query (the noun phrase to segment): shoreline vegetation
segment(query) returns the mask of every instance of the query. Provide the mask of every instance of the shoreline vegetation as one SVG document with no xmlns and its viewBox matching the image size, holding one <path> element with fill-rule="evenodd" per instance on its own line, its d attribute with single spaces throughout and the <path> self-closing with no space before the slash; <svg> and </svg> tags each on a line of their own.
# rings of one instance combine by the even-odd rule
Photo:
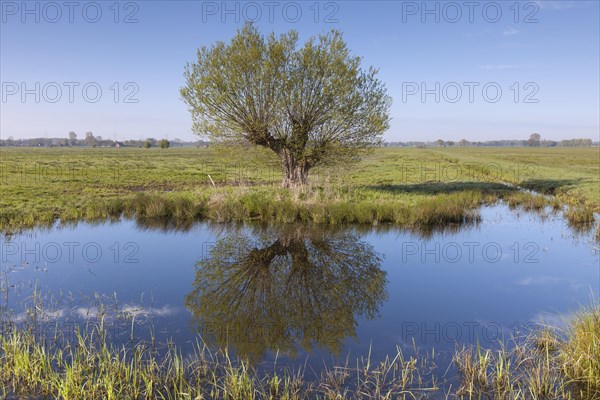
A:
<svg viewBox="0 0 600 400">
<path fill-rule="evenodd" d="M 438 225 L 469 222 L 478 219 L 477 208 L 503 200 L 512 207 L 522 207 L 528 210 L 541 210 L 547 207 L 563 212 L 570 224 L 594 224 L 594 213 L 600 212 L 600 167 L 597 161 L 599 150 L 595 148 L 477 149 L 378 149 L 352 168 L 316 170 L 310 177 L 308 186 L 283 190 L 279 185 L 280 168 L 275 160 L 255 150 L 227 154 L 227 159 L 244 161 L 223 164 L 223 152 L 218 149 L 5 149 L 1 150 L 0 169 L 0 231 L 9 234 L 38 227 L 52 227 L 56 222 L 97 221 L 125 218 L 150 221 L 171 220 L 188 223 L 194 221 L 234 222 L 257 221 L 268 223 L 369 224 L 392 224 L 402 228 L 425 228 Z"/>
<path fill-rule="evenodd" d="M 520 338 L 512 338 L 512 344 L 500 342 L 498 348 L 457 347 L 452 357 L 452 365 L 441 378 L 436 375 L 436 353 L 406 355 L 398 348 L 397 353 L 376 364 L 369 356 L 353 360 L 348 357 L 345 363 L 327 367 L 319 374 L 304 369 L 294 370 L 278 367 L 276 362 L 260 370 L 247 361 L 230 356 L 226 350 L 211 352 L 198 337 L 192 356 L 184 356 L 176 346 L 170 343 L 164 355 L 159 356 L 153 342 L 116 346 L 107 339 L 107 331 L 102 320 L 76 332 L 75 337 L 66 344 L 57 330 L 52 338 L 36 335 L 33 322 L 30 329 L 8 325 L 0 336 L 0 395 L 4 398 L 33 398 L 90 399 L 192 399 L 215 398 L 236 400 L 261 399 L 340 399 L 353 398 L 376 399 L 495 399 L 499 400 L 536 399 L 568 399 L 573 400 L 596 399 L 600 394 L 600 306 L 592 305 L 565 319 L 565 328 L 541 327 L 532 330 Z"/>
<path fill-rule="evenodd" d="M 574 231 L 591 229 L 600 208 L 598 148 L 474 149 L 378 149 L 350 169 L 314 171 L 306 187 L 290 190 L 279 188 L 279 164 L 251 150 L 226 158 L 241 161 L 225 165 L 218 160 L 225 159 L 218 149 L 4 149 L 0 150 L 0 231 L 8 235 L 35 228 L 80 221 L 107 221 L 131 217 L 150 229 L 168 226 L 188 226 L 195 221 L 279 223 L 313 223 L 333 225 L 388 226 L 424 231 L 479 221 L 478 208 L 502 201 L 511 207 L 540 212 L 561 212 Z M 44 338 L 37 336 L 34 328 L 7 326 L 0 336 L 0 397 L 9 398 L 198 399 L 202 398 L 247 399 L 369 398 L 378 399 L 582 399 L 600 398 L 600 308 L 597 303 L 565 321 L 566 329 L 540 327 L 515 343 L 499 343 L 499 348 L 485 349 L 478 347 L 457 348 L 453 354 L 452 375 L 440 379 L 431 372 L 437 364 L 435 354 L 417 355 L 393 354 L 381 363 L 373 363 L 368 356 L 329 367 L 317 376 L 310 376 L 310 370 L 260 369 L 223 351 L 209 352 L 199 337 L 194 357 L 184 356 L 174 344 L 160 357 L 150 343 L 140 343 L 126 349 L 108 341 L 103 321 L 78 333 L 76 339 L 65 346 L 60 337 Z M 600 242 L 600 228 L 594 236 Z"/>
</svg>

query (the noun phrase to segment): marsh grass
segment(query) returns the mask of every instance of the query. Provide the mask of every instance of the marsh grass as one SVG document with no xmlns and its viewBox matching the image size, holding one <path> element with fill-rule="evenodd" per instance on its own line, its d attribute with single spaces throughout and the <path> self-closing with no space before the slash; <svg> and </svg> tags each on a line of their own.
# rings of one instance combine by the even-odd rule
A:
<svg viewBox="0 0 600 400">
<path fill-rule="evenodd" d="M 569 206 L 564 213 L 565 218 L 566 218 L 570 225 L 582 225 L 590 227 L 594 224 L 594 213 L 592 209 L 588 207 L 582 206 Z"/>
<path fill-rule="evenodd" d="M 105 340 L 105 334 L 101 324 L 92 330 L 78 334 L 74 343 L 62 348 L 55 347 L 52 342 L 41 341 L 29 331 L 13 329 L 0 336 L 0 394 L 5 398 L 9 396 L 67 399 L 195 399 L 209 398 L 224 399 L 311 399 L 362 398 L 385 399 L 424 398 L 424 393 L 437 390 L 434 380 L 427 386 L 415 358 L 405 359 L 400 350 L 395 357 L 373 364 L 369 358 L 357 360 L 355 367 L 345 364 L 326 369 L 312 380 L 306 379 L 307 371 L 272 368 L 273 372 L 261 373 L 244 360 L 232 359 L 226 351 L 211 352 L 205 345 L 198 342 L 192 355 L 185 356 L 172 344 L 164 356 L 160 357 L 147 345 L 140 344 L 131 349 L 114 347 Z"/>
<path fill-rule="evenodd" d="M 395 355 L 373 363 L 370 354 L 352 361 L 349 356 L 344 363 L 327 366 L 318 374 L 302 368 L 296 370 L 277 366 L 277 360 L 269 366 L 255 366 L 243 359 L 231 357 L 227 350 L 211 351 L 199 338 L 190 354 L 185 355 L 171 342 L 163 352 L 157 352 L 152 341 L 118 346 L 109 341 L 102 317 L 97 323 L 89 324 L 69 340 L 62 340 L 58 331 L 51 337 L 40 337 L 34 330 L 13 326 L 6 329 L 0 337 L 0 394 L 3 398 L 114 399 L 331 399 L 414 399 L 445 398 L 506 400 L 553 399 L 587 400 L 600 398 L 600 306 L 586 308 L 567 320 L 565 329 L 542 327 L 495 349 L 485 349 L 479 346 L 458 348 L 452 359 L 458 375 L 440 377 L 434 373 L 436 367 L 435 352 L 423 355 L 415 347 L 413 356 L 407 356 L 398 348 Z"/>
<path fill-rule="evenodd" d="M 568 383 L 585 392 L 593 393 L 600 398 L 600 307 L 596 307 L 581 311 L 575 316 L 573 321 L 568 326 L 566 333 L 567 339 L 559 347 L 559 353 L 562 371 L 569 379 Z"/>
<path fill-rule="evenodd" d="M 443 196 L 423 196 L 411 199 L 403 197 L 399 198 L 389 195 L 380 197 L 369 191 L 354 190 L 342 187 L 336 189 L 306 188 L 302 191 L 289 191 L 272 187 L 268 188 L 218 188 L 196 193 L 161 193 L 157 192 L 139 193 L 129 197 L 112 199 L 100 199 L 90 202 L 87 206 L 62 215 L 47 213 L 35 218 L 30 214 L 13 214 L 1 213 L 0 224 L 6 232 L 16 232 L 20 229 L 45 226 L 50 227 L 57 219 L 62 223 L 84 220 L 90 222 L 115 219 L 125 217 L 148 221 L 171 220 L 180 222 L 205 220 L 225 222 L 258 221 L 276 223 L 306 222 L 324 224 L 393 224 L 408 228 L 434 226 L 439 224 L 462 223 L 479 220 L 477 209 L 484 201 L 483 195 L 475 190 L 453 193 Z"/>
<path fill-rule="evenodd" d="M 295 222 L 380 224 L 387 223 L 410 227 L 476 218 L 474 208 L 503 199 L 513 206 L 536 210 L 550 206 L 559 211 L 566 205 L 573 207 L 568 216 L 574 220 L 589 220 L 591 212 L 600 212 L 597 149 L 418 149 L 380 148 L 359 163 L 350 167 L 314 170 L 310 173 L 309 186 L 292 191 L 284 191 L 279 188 L 280 172 L 276 161 L 261 154 L 232 157 L 213 149 L 97 149 L 45 149 L 3 148 L 0 166 L 0 229 L 4 234 L 35 227 L 50 227 L 56 222 L 109 220 L 126 217 L 149 220 L 172 219 L 180 221 L 189 220 Z M 538 196 L 520 191 L 519 186 L 554 196 Z"/>
<path fill-rule="evenodd" d="M 597 306 L 582 310 L 567 322 L 567 327 L 564 331 L 549 327 L 541 327 L 531 332 L 524 340 L 515 342 L 511 350 L 505 348 L 495 351 L 478 348 L 464 348 L 457 350 L 453 360 L 461 377 L 461 385 L 457 393 L 461 397 L 472 399 L 540 399 L 600 399 L 600 307 Z"/>
</svg>

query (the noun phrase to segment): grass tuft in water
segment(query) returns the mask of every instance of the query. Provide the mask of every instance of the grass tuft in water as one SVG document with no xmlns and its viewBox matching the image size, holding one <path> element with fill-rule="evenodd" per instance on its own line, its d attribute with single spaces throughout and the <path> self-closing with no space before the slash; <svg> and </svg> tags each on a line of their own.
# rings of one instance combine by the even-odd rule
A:
<svg viewBox="0 0 600 400">
<path fill-rule="evenodd" d="M 542 327 L 532 332 L 520 343 L 516 342 L 510 351 L 504 348 L 495 352 L 479 348 L 463 348 L 457 351 L 453 359 L 461 377 L 461 384 L 457 392 L 458 398 L 479 399 L 515 400 L 536 399 L 562 399 L 583 400 L 600 398 L 600 306 L 581 311 L 568 323 L 564 332 L 554 328 Z"/>
<path fill-rule="evenodd" d="M 212 352 L 203 344 L 197 343 L 192 355 L 184 356 L 175 345 L 169 344 L 166 354 L 158 355 L 151 344 L 139 343 L 131 347 L 118 347 L 109 343 L 102 321 L 83 332 L 77 332 L 74 340 L 68 341 L 38 337 L 33 330 L 10 327 L 0 337 L 0 393 L 2 397 L 141 399 L 197 399 L 206 398 L 229 399 L 424 399 L 439 395 L 446 398 L 507 400 L 554 399 L 584 400 L 600 398 L 600 306 L 583 310 L 568 322 L 565 330 L 540 328 L 508 347 L 502 344 L 498 349 L 470 348 L 463 347 L 455 352 L 454 361 L 459 381 L 457 386 L 456 377 L 446 376 L 447 381 L 438 382 L 431 373 L 435 367 L 434 354 L 406 357 L 399 348 L 396 355 L 374 364 L 370 356 L 325 368 L 320 375 L 310 378 L 307 370 L 294 371 L 273 365 L 273 372 L 258 371 L 248 361 L 231 358 L 227 351 Z"/>
<path fill-rule="evenodd" d="M 304 399 L 371 398 L 384 399 L 423 398 L 423 394 L 437 389 L 433 380 L 428 381 L 433 385 L 428 387 L 415 358 L 405 359 L 400 349 L 394 358 L 388 358 L 374 365 L 369 358 L 358 360 L 356 366 L 340 365 L 327 369 L 313 380 L 305 379 L 305 372 L 274 368 L 274 373 L 260 373 L 246 361 L 231 358 L 227 351 L 212 352 L 205 346 L 198 343 L 192 356 L 184 357 L 174 344 L 169 345 L 167 353 L 159 357 L 149 345 L 139 344 L 132 348 L 112 346 L 106 339 L 106 334 L 101 324 L 85 333 L 79 332 L 73 342 L 63 347 L 56 346 L 50 341 L 40 339 L 31 331 L 11 328 L 0 337 L 0 392 L 2 396 L 73 399 L 198 399 L 209 398 L 239 400 L 256 399 Z"/>
</svg>

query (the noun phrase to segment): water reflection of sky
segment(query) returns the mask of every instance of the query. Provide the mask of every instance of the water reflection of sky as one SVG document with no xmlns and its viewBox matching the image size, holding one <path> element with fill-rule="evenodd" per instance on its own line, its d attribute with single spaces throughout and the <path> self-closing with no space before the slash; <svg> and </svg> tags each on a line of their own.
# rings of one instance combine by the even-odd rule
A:
<svg viewBox="0 0 600 400">
<path fill-rule="evenodd" d="M 338 357 L 371 355 L 376 359 L 395 352 L 397 346 L 410 352 L 415 345 L 424 351 L 434 348 L 442 352 L 454 349 L 456 344 L 471 343 L 493 346 L 500 340 L 527 330 L 534 323 L 561 325 L 569 313 L 597 298 L 600 286 L 600 263 L 590 235 L 574 235 L 561 218 L 513 212 L 501 205 L 482 209 L 482 223 L 456 232 L 434 233 L 425 238 L 419 234 L 394 230 L 351 231 L 350 237 L 343 231 L 322 230 L 310 241 L 309 252 L 331 252 L 320 261 L 341 266 L 328 277 L 310 273 L 304 278 L 334 287 L 310 287 L 311 282 L 298 281 L 301 288 L 295 294 L 275 291 L 290 278 L 285 259 L 280 259 L 277 271 L 260 281 L 259 291 L 274 291 L 264 296 L 279 296 L 281 311 L 289 313 L 289 320 L 311 315 L 315 321 L 294 321 L 295 334 L 288 337 L 296 344 L 296 363 L 303 364 L 308 355 L 301 337 L 314 339 L 309 359 L 317 365 L 336 356 L 330 354 L 332 339 L 318 335 L 353 334 L 342 339 L 343 347 Z M 207 301 L 225 301 L 217 291 L 234 285 L 228 274 L 247 253 L 229 256 L 227 268 L 201 263 L 214 257 L 214 249 L 231 235 L 226 228 L 201 224 L 185 232 L 140 229 L 133 220 L 109 224 L 87 225 L 21 235 L 2 242 L 1 306 L 4 318 L 22 324 L 29 319 L 23 308 L 33 305 L 32 292 L 36 287 L 46 310 L 37 317 L 44 323 L 86 322 L 103 315 L 106 324 L 119 327 L 121 336 L 131 336 L 132 319 L 141 326 L 134 333 L 143 337 L 147 331 L 143 329 L 151 324 L 159 342 L 170 338 L 185 349 L 196 343 L 194 317 L 205 317 L 215 309 L 205 305 Z M 246 239 L 246 251 L 261 257 L 269 252 L 256 252 L 278 240 L 285 245 L 277 251 L 297 257 L 304 251 L 296 252 L 299 233 L 282 236 L 281 232 L 244 228 L 235 233 Z M 254 316 L 261 326 L 221 329 L 214 328 L 221 320 L 231 322 L 223 312 L 228 305 L 218 305 L 220 314 L 212 313 L 210 335 L 237 334 L 243 343 L 245 333 L 264 346 L 269 316 Z M 367 284 L 378 275 L 366 274 L 356 263 L 367 263 L 371 251 L 382 258 L 378 265 L 387 281 L 383 288 Z M 208 297 L 195 290 L 195 279 L 208 268 L 216 268 L 207 278 L 218 296 Z M 304 302 L 303 294 L 315 301 L 329 301 L 335 309 L 318 308 L 319 316 L 307 308 L 311 302 Z M 370 300 L 377 305 L 374 319 L 357 309 Z M 237 318 L 249 322 L 240 313 L 248 309 L 248 299 L 237 299 Z M 194 292 L 201 311 L 191 310 L 185 298 Z M 275 352 L 262 352 L 264 360 L 273 359 Z M 273 279 L 278 286 L 269 286 L 265 279 Z M 350 257 L 352 251 L 360 252 L 361 258 Z M 327 279 L 345 280 L 340 285 Z M 279 328 L 285 316 L 278 315 Z M 253 269 L 245 265 L 244 275 Z"/>
</svg>

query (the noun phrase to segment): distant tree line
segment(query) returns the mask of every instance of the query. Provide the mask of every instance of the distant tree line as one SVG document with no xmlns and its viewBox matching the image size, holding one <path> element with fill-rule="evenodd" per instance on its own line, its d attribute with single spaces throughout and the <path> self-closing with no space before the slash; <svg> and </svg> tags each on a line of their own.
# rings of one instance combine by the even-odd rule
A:
<svg viewBox="0 0 600 400">
<path fill-rule="evenodd" d="M 559 145 L 561 146 L 572 147 L 589 147 L 593 145 L 592 140 L 590 139 L 570 139 L 568 140 L 562 140 Z M 596 145 L 598 145 L 598 142 L 596 142 Z"/>
<path fill-rule="evenodd" d="M 172 140 L 148 138 L 144 139 L 120 141 L 105 139 L 100 136 L 94 136 L 92 132 L 86 132 L 83 139 L 79 139 L 75 132 L 69 132 L 68 138 L 45 138 L 15 139 L 11 137 L 0 139 L 0 146 L 29 147 L 130 147 L 147 148 L 158 147 L 162 148 L 177 147 L 209 147 L 209 142 L 200 140 L 196 141 L 185 141 L 176 138 Z M 389 141 L 381 143 L 383 147 L 417 147 L 421 148 L 430 147 L 558 147 L 584 147 L 599 146 L 600 142 L 594 142 L 588 138 L 577 138 L 558 141 L 544 140 L 537 134 L 532 134 L 529 139 L 521 140 L 469 141 L 465 139 L 457 141 L 439 139 L 435 141 Z"/>
<path fill-rule="evenodd" d="M 433 141 L 384 142 L 383 146 L 388 147 L 418 147 L 422 148 L 429 147 L 584 147 L 599 146 L 600 142 L 594 142 L 588 138 L 578 138 L 559 141 L 547 140 L 542 140 L 539 134 L 532 134 L 529 139 L 523 140 L 503 140 L 481 141 L 470 141 L 463 139 L 457 142 L 451 141 L 445 141 L 441 139 Z"/>
<path fill-rule="evenodd" d="M 15 139 L 11 136 L 5 139 L 0 139 L 0 147 L 8 146 L 19 147 L 118 147 L 137 147 L 142 148 L 159 147 L 163 148 L 176 147 L 206 147 L 209 142 L 199 141 L 184 141 L 177 138 L 172 140 L 148 138 L 137 140 L 127 140 L 121 141 L 105 139 L 101 136 L 96 136 L 91 132 L 86 132 L 83 138 L 79 138 L 75 132 L 71 131 L 66 138 L 53 137 L 21 139 Z"/>
</svg>

